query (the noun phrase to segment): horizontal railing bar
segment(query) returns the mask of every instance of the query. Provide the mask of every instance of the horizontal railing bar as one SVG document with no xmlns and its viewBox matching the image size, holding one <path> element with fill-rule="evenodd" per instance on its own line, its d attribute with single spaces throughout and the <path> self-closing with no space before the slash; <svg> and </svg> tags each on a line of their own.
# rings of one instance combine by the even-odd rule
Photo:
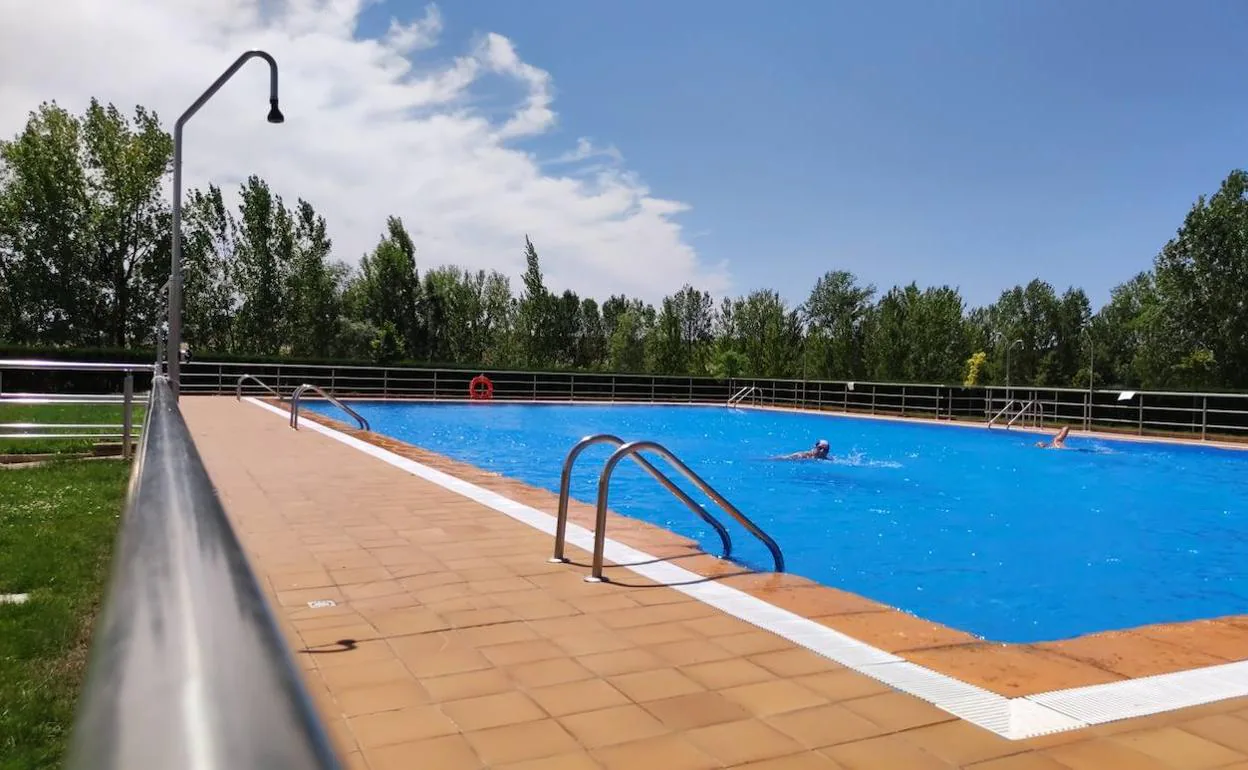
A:
<svg viewBox="0 0 1248 770">
<path fill-rule="evenodd" d="M 9 433 L 0 435 L 0 439 L 10 440 L 23 439 L 112 439 L 120 439 L 124 437 L 122 433 Z M 138 435 L 139 431 L 136 428 L 133 433 Z"/>
<path fill-rule="evenodd" d="M 141 372 L 149 372 L 153 370 L 153 364 L 138 364 L 107 362 L 83 362 L 61 361 L 42 359 L 0 359 L 0 370 L 48 370 L 71 371 L 97 371 L 126 373 Z"/>
<path fill-rule="evenodd" d="M 14 422 L 10 423 L 0 423 L 0 428 L 15 429 L 62 428 L 69 429 L 80 429 L 97 428 L 102 430 L 107 429 L 122 429 L 124 425 L 102 424 L 68 423 L 47 423 L 25 422 Z"/>
</svg>

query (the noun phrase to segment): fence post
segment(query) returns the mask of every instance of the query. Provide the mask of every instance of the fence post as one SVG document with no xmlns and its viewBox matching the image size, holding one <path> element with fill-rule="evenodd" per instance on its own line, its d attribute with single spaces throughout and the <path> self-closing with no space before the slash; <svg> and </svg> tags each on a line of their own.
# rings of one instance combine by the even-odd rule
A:
<svg viewBox="0 0 1248 770">
<path fill-rule="evenodd" d="M 537 402 L 537 390 L 538 376 L 536 372 L 534 372 L 532 378 L 532 400 Z"/>
<path fill-rule="evenodd" d="M 124 382 L 123 410 L 122 453 L 123 459 L 129 459 L 131 455 L 132 439 L 133 407 L 133 375 L 132 371 L 126 371 Z"/>
<path fill-rule="evenodd" d="M 693 378 L 689 376 L 688 383 L 688 402 L 691 403 L 693 402 Z"/>
<path fill-rule="evenodd" d="M 901 416 L 904 417 L 906 416 L 906 387 L 903 385 L 901 395 Z"/>
<path fill-rule="evenodd" d="M 223 366 L 220 364 L 218 364 L 218 380 L 217 395 L 224 395 L 223 370 Z"/>
<path fill-rule="evenodd" d="M 575 403 L 575 373 L 570 374 L 570 389 L 569 400 Z"/>
<path fill-rule="evenodd" d="M 611 403 L 615 403 L 616 397 L 616 375 L 612 373 L 611 377 L 611 381 L 610 398 Z"/>
<path fill-rule="evenodd" d="M 1201 439 L 1202 441 L 1206 440 L 1207 422 L 1207 406 L 1208 396 L 1203 396 L 1202 399 L 1201 422 Z"/>
<path fill-rule="evenodd" d="M 1143 393 L 1139 393 L 1138 430 L 1138 435 L 1143 435 L 1144 431 L 1143 427 L 1144 413 L 1144 397 Z"/>
<path fill-rule="evenodd" d="M 655 393 L 656 393 L 655 388 L 655 378 L 651 375 L 651 385 L 650 402 L 654 403 L 656 398 Z"/>
<path fill-rule="evenodd" d="M 336 368 L 331 368 L 331 374 L 330 393 L 334 392 L 336 385 Z M 280 388 L 278 392 L 280 395 Z"/>
<path fill-rule="evenodd" d="M 1086 395 L 1085 420 L 1085 431 L 1090 432 L 1091 428 L 1092 406 L 1092 394 L 1090 390 Z"/>
<path fill-rule="evenodd" d="M 871 397 L 870 412 L 873 417 L 876 413 L 876 385 L 872 384 L 871 389 Z"/>
</svg>

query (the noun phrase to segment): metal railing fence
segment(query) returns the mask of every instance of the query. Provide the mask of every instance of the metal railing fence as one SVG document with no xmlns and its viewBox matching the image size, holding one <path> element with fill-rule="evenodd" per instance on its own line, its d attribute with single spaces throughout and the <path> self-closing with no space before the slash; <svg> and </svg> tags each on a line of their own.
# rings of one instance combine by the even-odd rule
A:
<svg viewBox="0 0 1248 770">
<path fill-rule="evenodd" d="M 202 362 L 196 361 L 183 366 L 183 394 L 234 394 L 238 376 L 255 374 L 288 398 L 301 383 L 313 383 L 340 397 L 362 399 L 467 400 L 470 380 L 481 373 L 493 380 L 495 400 L 535 402 L 686 403 L 725 403 L 735 394 L 752 387 L 748 404 L 861 414 L 985 422 L 1011 400 L 1035 401 L 1035 427 L 1052 428 L 1066 423 L 1078 428 L 1205 439 L 1248 439 L 1248 394 L 1075 388 L 982 386 L 761 378 L 720 379 L 669 375 L 506 371 L 502 370 Z M 251 395 L 265 395 L 258 386 L 251 391 Z"/>
<path fill-rule="evenodd" d="M 126 511 L 121 521 L 104 608 L 93 634 L 87 680 L 79 702 L 67 767 L 71 770 L 117 770 L 275 768 L 334 770 L 341 767 L 259 585 L 201 461 L 166 378 L 153 380 L 148 408 L 148 422 L 134 466 Z"/>
<path fill-rule="evenodd" d="M 141 429 L 135 422 L 135 374 L 139 374 L 149 385 L 152 366 L 132 364 L 62 362 L 23 359 L 19 360 L 0 360 L 0 440 L 10 441 L 37 440 L 43 442 L 120 440 L 123 459 L 131 456 L 135 436 Z M 13 421 L 6 413 L 5 405 L 68 406 L 121 405 L 121 423 L 68 421 Z M 88 373 L 87 382 L 79 381 L 70 393 L 35 391 L 6 391 L 3 386 L 22 385 L 30 373 L 55 373 L 72 376 Z M 101 386 L 105 392 L 81 392 L 83 386 Z M 120 393 L 111 392 L 107 384 L 110 379 L 120 386 Z M 140 400 L 146 397 L 139 393 Z"/>
<path fill-rule="evenodd" d="M 748 404 L 872 415 L 986 422 L 1010 401 L 1035 402 L 1034 427 L 1053 428 L 1062 424 L 1142 435 L 1166 435 L 1203 439 L 1248 439 L 1248 394 L 1205 392 L 1143 391 L 1015 386 L 964 387 L 955 385 L 758 378 L 721 379 L 670 375 L 512 371 L 508 370 L 192 361 L 182 365 L 182 393 L 186 395 L 235 395 L 242 375 L 255 375 L 288 400 L 300 384 L 313 384 L 340 398 L 358 399 L 468 400 L 470 380 L 483 373 L 493 381 L 493 400 L 533 402 L 684 403 L 726 403 L 734 394 L 749 391 Z M 243 382 L 241 392 L 247 395 L 272 396 L 253 382 Z M 0 392 L 7 390 L 14 374 L 5 372 Z"/>
</svg>

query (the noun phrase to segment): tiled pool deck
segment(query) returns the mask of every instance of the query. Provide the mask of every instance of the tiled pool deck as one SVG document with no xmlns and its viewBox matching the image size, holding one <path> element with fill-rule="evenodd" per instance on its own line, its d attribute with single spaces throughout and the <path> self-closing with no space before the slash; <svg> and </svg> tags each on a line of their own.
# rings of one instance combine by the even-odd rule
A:
<svg viewBox="0 0 1248 770">
<path fill-rule="evenodd" d="M 279 417 L 231 398 L 186 398 L 182 406 L 205 463 L 272 599 L 324 717 L 351 766 L 373 768 L 672 768 L 976 768 L 998 770 L 1105 768 L 1248 768 L 1248 699 L 1236 699 L 1027 740 L 1007 740 L 677 591 L 615 567 L 612 584 L 586 584 L 583 566 L 547 564 L 552 539 L 535 528 L 312 430 L 291 431 Z M 1171 670 L 1231 660 L 1237 634 L 1231 633 L 1221 656 L 1143 631 L 1137 651 L 1115 646 L 1110 656 L 1043 646 L 990 646 L 862 599 L 790 576 L 750 575 L 721 578 L 722 582 L 933 668 L 1006 694 L 1038 692 L 1080 681 L 1106 681 L 1131 676 L 1141 660 L 1170 660 Z M 704 575 L 735 571 L 666 531 L 616 516 L 609 536 Z M 407 446 L 370 437 L 374 443 L 541 510 L 554 511 L 554 495 Z M 585 521 L 586 507 L 573 506 L 573 521 Z M 584 564 L 586 554 L 571 546 L 572 560 Z M 307 603 L 329 599 L 336 606 L 313 608 Z"/>
</svg>

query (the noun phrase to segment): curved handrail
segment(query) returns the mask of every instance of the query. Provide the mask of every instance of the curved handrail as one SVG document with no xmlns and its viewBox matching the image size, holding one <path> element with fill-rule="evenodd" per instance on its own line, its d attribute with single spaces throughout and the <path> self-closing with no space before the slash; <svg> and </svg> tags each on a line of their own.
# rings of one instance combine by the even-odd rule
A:
<svg viewBox="0 0 1248 770">
<path fill-rule="evenodd" d="M 727 406 L 731 407 L 741 403 L 748 397 L 758 390 L 756 385 L 751 385 L 742 388 L 728 399 Z"/>
<path fill-rule="evenodd" d="M 711 498 L 725 511 L 766 546 L 772 555 L 776 572 L 784 572 L 784 559 L 779 547 L 774 540 L 759 528 L 747 517 L 663 445 L 653 441 L 635 441 L 620 446 L 608 459 L 600 475 L 596 515 L 594 548 L 591 575 L 584 579 L 588 582 L 602 582 L 605 544 L 605 532 L 610 478 L 615 469 L 623 459 L 643 451 L 652 451 L 660 455 Z"/>
<path fill-rule="evenodd" d="M 566 457 L 562 468 L 553 557 L 549 561 L 553 563 L 568 562 L 564 556 L 572 469 L 577 458 L 589 446 L 601 443 L 612 443 L 618 447 L 627 443 L 615 435 L 603 433 L 584 437 L 573 446 Z M 659 470 L 643 457 L 634 454 L 632 459 L 715 530 L 721 539 L 724 558 L 730 558 L 732 546 L 729 533 L 724 526 Z"/>
<path fill-rule="evenodd" d="M 353 417 L 359 424 L 361 429 L 367 431 L 371 430 L 368 421 L 356 411 L 318 386 L 306 383 L 297 388 L 292 395 L 290 413 L 290 427 L 297 430 L 300 399 L 305 392 L 310 390 L 328 401 Z"/>
<path fill-rule="evenodd" d="M 282 398 L 279 392 L 255 376 L 250 374 L 244 374 L 238 378 L 236 385 L 236 400 L 241 400 L 243 381 L 250 380 L 259 385 L 274 396 L 280 402 Z"/>
</svg>

